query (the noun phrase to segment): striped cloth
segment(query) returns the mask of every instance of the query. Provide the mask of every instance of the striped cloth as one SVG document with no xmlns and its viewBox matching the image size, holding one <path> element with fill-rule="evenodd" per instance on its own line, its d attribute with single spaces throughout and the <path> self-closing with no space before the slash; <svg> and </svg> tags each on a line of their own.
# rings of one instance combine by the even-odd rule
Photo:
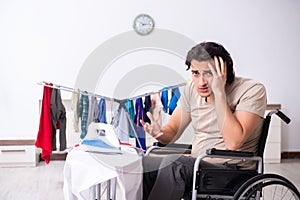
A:
<svg viewBox="0 0 300 200">
<path fill-rule="evenodd" d="M 81 133 L 80 138 L 82 139 L 86 136 L 87 132 L 87 123 L 88 117 L 89 103 L 89 99 L 88 95 L 82 94 L 80 100 L 79 104 L 78 115 L 81 121 Z M 88 94 L 87 93 L 86 90 L 84 93 Z"/>
</svg>

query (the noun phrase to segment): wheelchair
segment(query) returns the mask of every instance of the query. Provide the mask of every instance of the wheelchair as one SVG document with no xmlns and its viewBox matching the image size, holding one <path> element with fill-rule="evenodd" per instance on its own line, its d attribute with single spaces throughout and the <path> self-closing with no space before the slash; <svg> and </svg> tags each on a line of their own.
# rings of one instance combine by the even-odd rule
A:
<svg viewBox="0 0 300 200">
<path fill-rule="evenodd" d="M 204 155 L 200 155 L 196 160 L 194 165 L 193 182 L 193 187 L 190 195 L 192 200 L 200 199 L 223 200 L 227 200 L 231 199 L 236 200 L 258 200 L 263 199 L 268 200 L 272 200 L 276 199 L 281 200 L 287 199 L 292 200 L 300 200 L 300 193 L 294 184 L 287 179 L 277 174 L 264 174 L 263 156 L 272 115 L 275 114 L 287 124 L 291 121 L 284 113 L 277 109 L 278 110 L 271 110 L 264 119 L 262 133 L 258 145 L 258 153 L 248 152 L 213 149 L 208 149 Z M 256 161 L 257 165 L 256 170 L 232 169 L 201 169 L 199 163 L 205 158 L 219 158 Z M 185 153 L 189 154 L 191 151 L 191 145 L 177 144 L 176 143 L 165 145 L 156 142 L 153 146 L 148 149 L 145 155 L 158 155 L 167 153 Z"/>
</svg>

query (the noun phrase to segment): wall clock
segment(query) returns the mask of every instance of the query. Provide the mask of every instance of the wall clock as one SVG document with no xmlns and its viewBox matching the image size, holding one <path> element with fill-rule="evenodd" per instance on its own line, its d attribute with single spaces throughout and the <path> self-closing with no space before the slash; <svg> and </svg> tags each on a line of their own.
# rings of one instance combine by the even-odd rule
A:
<svg viewBox="0 0 300 200">
<path fill-rule="evenodd" d="M 153 31 L 154 27 L 154 21 L 152 17 L 150 15 L 146 14 L 140 14 L 134 19 L 133 28 L 139 35 L 147 35 L 151 33 Z"/>
</svg>

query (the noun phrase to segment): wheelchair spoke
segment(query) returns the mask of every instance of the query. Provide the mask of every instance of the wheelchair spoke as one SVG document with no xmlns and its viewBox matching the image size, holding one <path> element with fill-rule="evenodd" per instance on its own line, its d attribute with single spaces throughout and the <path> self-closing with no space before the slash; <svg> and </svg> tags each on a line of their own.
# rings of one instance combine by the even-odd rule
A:
<svg viewBox="0 0 300 200">
<path fill-rule="evenodd" d="M 271 181 L 262 185 L 262 187 L 260 191 L 262 192 L 262 194 L 260 198 L 262 200 L 270 200 L 268 199 L 277 200 L 289 200 L 298 199 L 297 197 L 291 189 L 286 186 L 284 182 L 281 182 Z M 255 193 L 256 195 L 257 189 L 253 189 L 249 194 L 246 199 L 252 199 L 249 197 L 254 197 Z"/>
<path fill-rule="evenodd" d="M 255 178 L 247 184 L 242 187 L 240 191 L 237 192 L 234 199 L 239 200 L 247 200 L 251 199 L 270 200 L 268 199 L 277 200 L 298 200 L 300 199 L 300 195 L 296 188 L 290 182 L 283 178 L 276 175 L 268 175 L 266 176 L 262 176 Z"/>
<path fill-rule="evenodd" d="M 266 185 L 263 189 L 263 199 L 272 199 L 277 200 L 275 199 L 289 200 L 294 199 L 294 196 L 292 192 L 286 187 L 282 185 L 279 185 L 281 183 L 278 183 L 278 185 L 271 185 Z M 274 182 L 273 184 L 275 184 Z"/>
</svg>

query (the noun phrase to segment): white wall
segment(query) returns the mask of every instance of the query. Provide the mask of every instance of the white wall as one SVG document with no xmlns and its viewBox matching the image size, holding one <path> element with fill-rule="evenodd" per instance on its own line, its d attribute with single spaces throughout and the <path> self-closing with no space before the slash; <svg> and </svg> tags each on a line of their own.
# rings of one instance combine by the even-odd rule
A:
<svg viewBox="0 0 300 200">
<path fill-rule="evenodd" d="M 89 55 L 99 46 L 111 38 L 125 32 L 132 31 L 133 18 L 141 13 L 148 13 L 154 18 L 157 29 L 166 29 L 183 35 L 197 42 L 211 40 L 221 42 L 231 53 L 235 64 L 236 74 L 253 78 L 264 83 L 267 88 L 269 103 L 280 103 L 284 112 L 291 117 L 292 122 L 288 127 L 284 126 L 282 151 L 300 151 L 300 121 L 298 116 L 300 109 L 300 96 L 297 92 L 299 83 L 299 64 L 298 60 L 300 39 L 300 1 L 294 0 L 285 1 L 281 0 L 247 0 L 243 1 L 233 0 L 222 1 L 202 0 L 167 0 L 163 1 L 153 0 L 149 1 L 145 0 L 91 0 L 87 1 L 73 0 L 59 0 L 47 1 L 29 0 L 25 1 L 19 0 L 1 0 L 0 5 L 0 81 L 1 96 L 0 105 L 1 114 L 0 119 L 1 123 L 0 138 L 17 137 L 24 137 L 35 138 L 38 130 L 39 117 L 38 100 L 42 98 L 42 87 L 35 84 L 43 80 L 67 86 L 73 87 L 83 64 Z M 143 65 L 143 57 L 136 59 L 136 66 Z M 70 93 L 63 93 L 63 98 L 70 98 Z M 182 63 L 182 73 L 186 72 Z M 127 70 L 124 66 L 120 70 Z"/>
</svg>

